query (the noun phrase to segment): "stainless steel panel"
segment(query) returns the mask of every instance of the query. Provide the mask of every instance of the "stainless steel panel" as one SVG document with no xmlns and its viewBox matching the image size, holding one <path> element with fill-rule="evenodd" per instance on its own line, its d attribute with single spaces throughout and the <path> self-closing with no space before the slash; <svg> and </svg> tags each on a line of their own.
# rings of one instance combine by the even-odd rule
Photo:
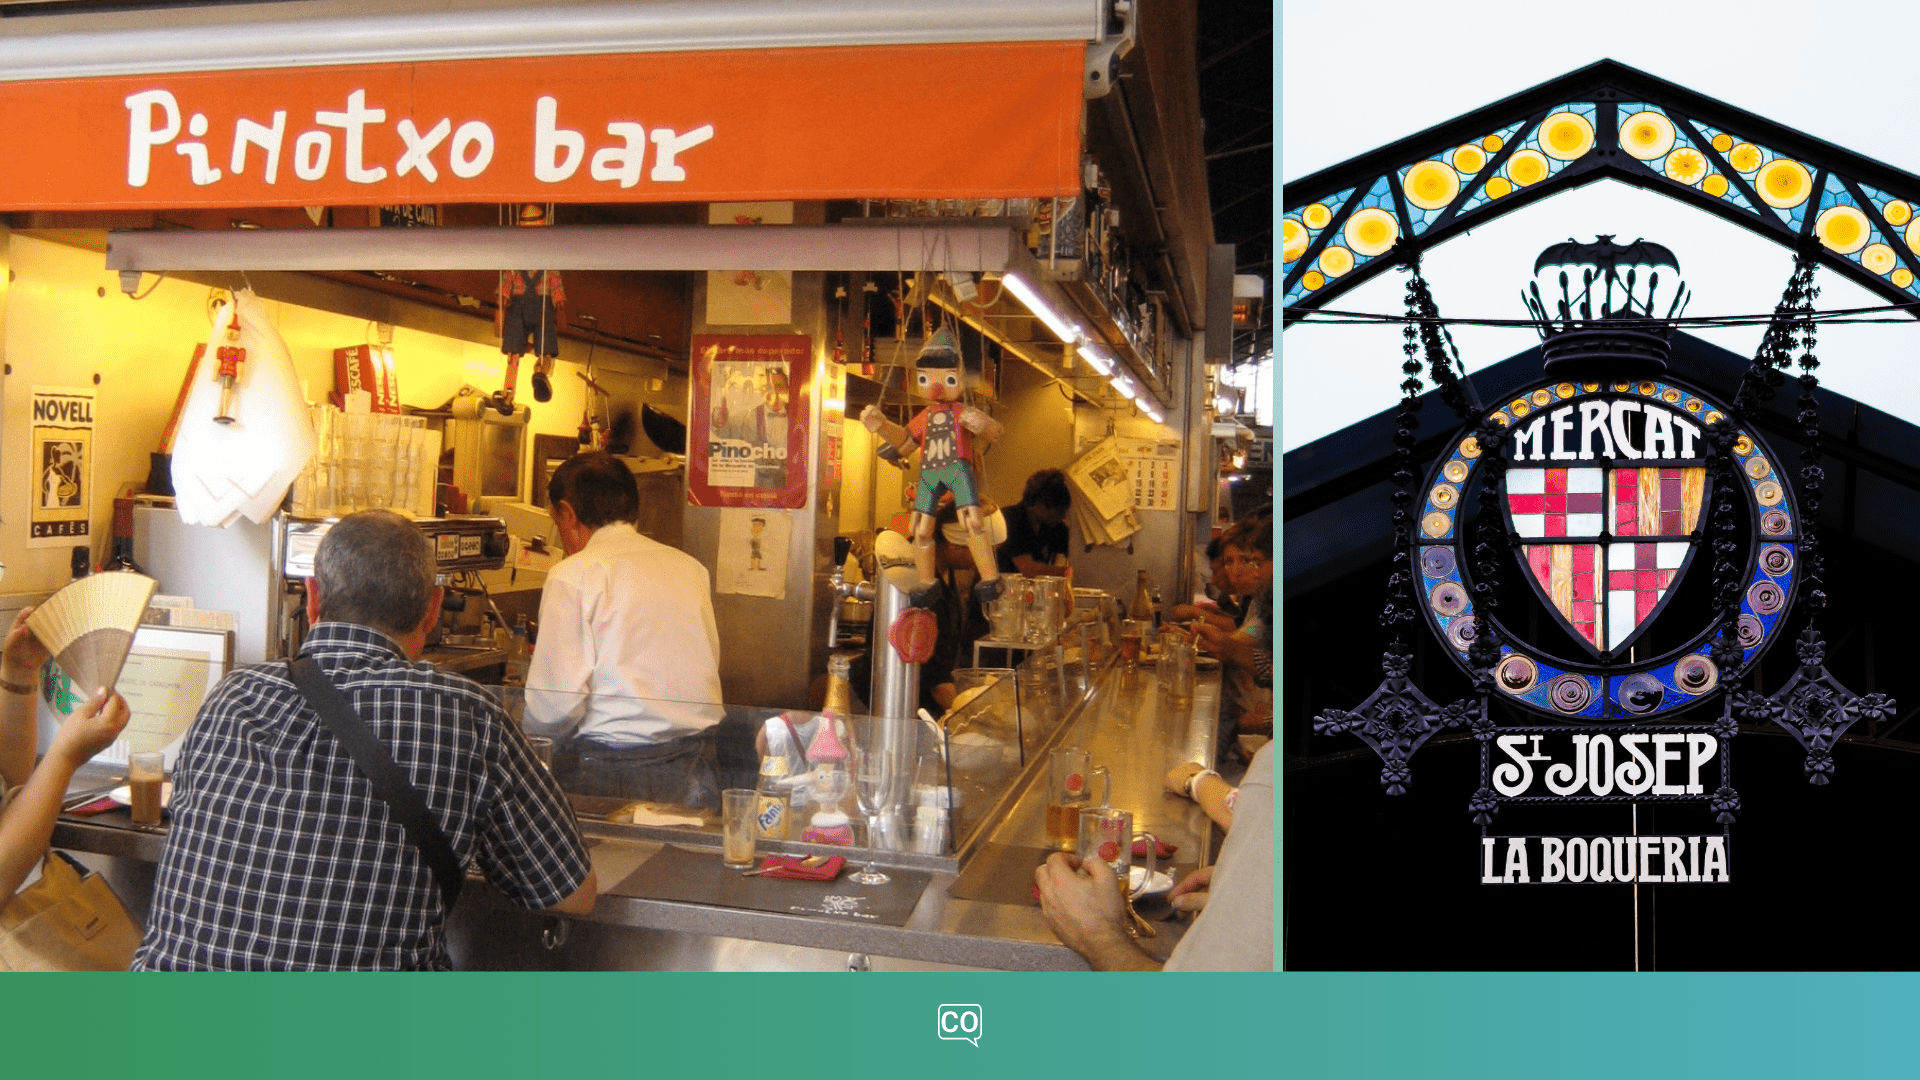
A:
<svg viewBox="0 0 1920 1080">
<path fill-rule="evenodd" d="M 280 4 L 47 17 L 0 38 L 0 81 L 136 74 L 535 56 L 988 41 L 1089 40 L 1100 36 L 1104 0 L 856 0 L 787 0 L 778 4 L 741 0 L 646 0 L 623 3 L 560 2 L 441 2 L 386 0 L 377 5 L 344 1 L 293 5 L 299 17 L 288 17 Z"/>
<path fill-rule="evenodd" d="M 341 266 L 369 270 L 485 270 L 518 265 L 563 266 L 570 270 L 719 270 L 748 266 L 763 270 L 808 271 L 898 270 L 995 271 L 1007 268 L 1014 247 L 1012 223 L 1001 218 L 915 224 L 893 221 L 756 227 L 689 225 L 559 226 L 534 230 L 467 227 L 300 232 L 297 244 L 280 231 L 110 232 L 106 268 L 154 272 L 338 270 Z"/>
</svg>

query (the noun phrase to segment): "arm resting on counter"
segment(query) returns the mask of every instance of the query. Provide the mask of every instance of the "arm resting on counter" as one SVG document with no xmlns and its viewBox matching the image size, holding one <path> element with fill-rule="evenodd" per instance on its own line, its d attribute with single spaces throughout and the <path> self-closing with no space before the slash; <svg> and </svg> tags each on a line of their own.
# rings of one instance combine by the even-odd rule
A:
<svg viewBox="0 0 1920 1080">
<path fill-rule="evenodd" d="M 590 870 L 587 877 L 580 887 L 567 897 L 546 910 L 554 913 L 584 916 L 592 912 L 597 901 L 598 891 L 596 872 Z"/>
<path fill-rule="evenodd" d="M 1197 763 L 1188 762 L 1174 767 L 1166 775 L 1163 782 L 1168 791 L 1191 799 L 1225 832 L 1231 830 L 1233 822 L 1233 806 L 1230 796 L 1237 790 L 1216 773 Z"/>
</svg>

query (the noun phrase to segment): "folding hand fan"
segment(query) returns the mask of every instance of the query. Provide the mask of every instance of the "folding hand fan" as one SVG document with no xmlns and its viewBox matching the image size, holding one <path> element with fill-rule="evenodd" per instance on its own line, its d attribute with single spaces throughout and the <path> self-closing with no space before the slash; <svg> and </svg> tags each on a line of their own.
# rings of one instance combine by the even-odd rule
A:
<svg viewBox="0 0 1920 1080">
<path fill-rule="evenodd" d="M 32 612 L 27 621 L 30 628 L 82 693 L 89 695 L 102 687 L 113 688 L 131 649 L 134 634 L 158 584 L 154 579 L 132 572 L 112 571 L 84 577 L 65 586 Z"/>
</svg>

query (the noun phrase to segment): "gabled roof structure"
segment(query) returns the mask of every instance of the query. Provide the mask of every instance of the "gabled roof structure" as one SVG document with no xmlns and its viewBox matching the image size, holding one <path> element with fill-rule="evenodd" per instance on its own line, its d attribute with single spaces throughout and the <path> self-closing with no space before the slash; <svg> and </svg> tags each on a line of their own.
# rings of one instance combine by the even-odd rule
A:
<svg viewBox="0 0 1920 1080">
<path fill-rule="evenodd" d="M 1559 192 L 1607 177 L 1665 194 L 1799 251 L 1813 250 L 1822 264 L 1920 316 L 1920 177 L 1611 60 L 1604 60 L 1285 185 L 1283 193 L 1281 305 L 1289 324 L 1387 268 L 1417 261 L 1421 252 L 1479 224 Z"/>
</svg>

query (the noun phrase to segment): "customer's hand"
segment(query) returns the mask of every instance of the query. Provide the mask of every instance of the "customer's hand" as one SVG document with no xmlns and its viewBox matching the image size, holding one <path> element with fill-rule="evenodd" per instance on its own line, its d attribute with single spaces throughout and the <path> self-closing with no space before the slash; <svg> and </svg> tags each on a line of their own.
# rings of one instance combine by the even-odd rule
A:
<svg viewBox="0 0 1920 1080">
<path fill-rule="evenodd" d="M 33 681 L 39 668 L 50 658 L 49 652 L 26 624 L 34 608 L 29 607 L 19 611 L 7 632 L 0 650 L 0 676 L 11 682 L 27 684 Z"/>
<path fill-rule="evenodd" d="M 1100 860 L 1086 865 L 1074 855 L 1057 852 L 1035 870 L 1035 881 L 1039 891 L 1043 914 L 1049 925 L 1064 944 L 1086 957 L 1107 945 L 1126 942 L 1124 907 L 1113 871 Z"/>
<path fill-rule="evenodd" d="M 1171 889 L 1168 895 L 1171 906 L 1178 912 L 1197 912 L 1203 909 L 1208 899 L 1213 866 L 1206 866 L 1198 869 L 1189 874 Z"/>
<path fill-rule="evenodd" d="M 1195 762 L 1185 762 L 1175 766 L 1166 773 L 1163 779 L 1163 785 L 1169 793 L 1186 797 L 1188 785 L 1195 774 L 1205 771 L 1205 766 Z"/>
<path fill-rule="evenodd" d="M 48 758 L 60 762 L 70 769 L 76 768 L 112 744 L 129 722 L 130 710 L 121 695 L 103 689 L 78 707 L 61 725 L 48 752 Z"/>
</svg>

